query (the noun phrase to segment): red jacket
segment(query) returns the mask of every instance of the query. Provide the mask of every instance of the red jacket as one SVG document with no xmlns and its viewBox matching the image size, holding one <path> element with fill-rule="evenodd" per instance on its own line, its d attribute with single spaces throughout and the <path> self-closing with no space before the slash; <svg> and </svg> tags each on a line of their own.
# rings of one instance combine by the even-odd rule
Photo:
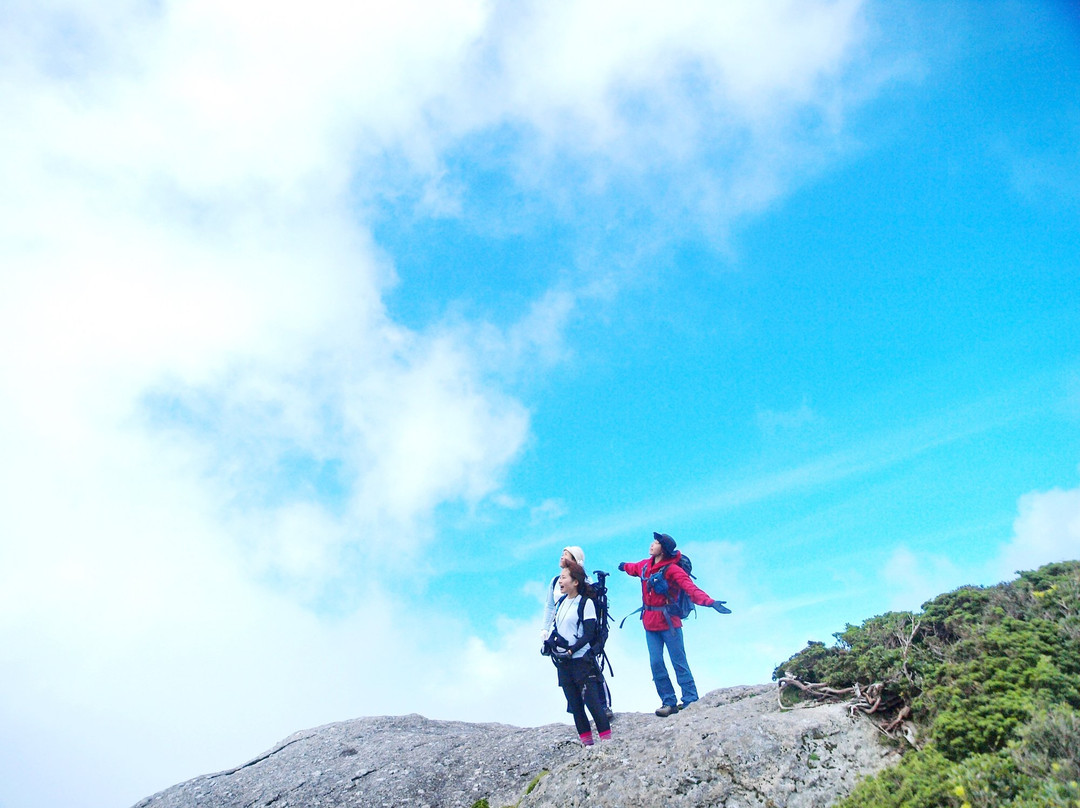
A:
<svg viewBox="0 0 1080 808">
<path fill-rule="evenodd" d="M 623 565 L 623 569 L 629 576 L 642 578 L 642 599 L 645 606 L 662 607 L 677 598 L 680 589 L 686 592 L 694 603 L 701 606 L 711 606 L 715 600 L 695 585 L 689 575 L 676 563 L 681 556 L 681 551 L 676 551 L 675 557 L 663 559 L 655 563 L 651 557 L 638 562 L 628 562 Z M 681 619 L 673 615 L 666 615 L 663 611 L 646 609 L 642 615 L 645 630 L 660 631 L 681 627 L 682 623 Z M 656 593 L 649 589 L 646 582 L 649 576 L 664 567 L 664 576 L 668 583 L 670 592 L 667 596 Z"/>
</svg>

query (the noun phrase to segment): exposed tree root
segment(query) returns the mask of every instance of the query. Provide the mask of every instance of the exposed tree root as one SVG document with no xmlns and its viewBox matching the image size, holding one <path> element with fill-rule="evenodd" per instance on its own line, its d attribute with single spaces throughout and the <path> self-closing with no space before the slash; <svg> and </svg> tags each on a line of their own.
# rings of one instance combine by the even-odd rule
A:
<svg viewBox="0 0 1080 808">
<path fill-rule="evenodd" d="M 820 703 L 847 703 L 850 713 L 853 717 L 860 713 L 867 715 L 878 714 L 897 708 L 896 699 L 884 699 L 884 683 L 877 682 L 863 688 L 857 683 L 847 688 L 835 688 L 822 683 L 804 682 L 786 673 L 777 680 L 778 688 L 777 693 L 779 705 L 782 710 L 792 709 L 783 704 L 782 695 L 786 687 L 793 687 Z M 914 729 L 910 722 L 911 708 L 906 704 L 901 704 L 895 715 L 890 720 L 882 722 L 873 721 L 874 725 L 889 738 L 896 739 L 898 734 L 914 745 Z"/>
</svg>

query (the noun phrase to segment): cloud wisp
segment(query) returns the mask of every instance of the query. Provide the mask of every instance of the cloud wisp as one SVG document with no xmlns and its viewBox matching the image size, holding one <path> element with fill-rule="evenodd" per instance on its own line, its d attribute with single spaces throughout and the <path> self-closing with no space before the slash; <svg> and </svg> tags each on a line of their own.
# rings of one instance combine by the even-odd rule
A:
<svg viewBox="0 0 1080 808">
<path fill-rule="evenodd" d="M 1055 384 L 1054 380 L 1038 376 L 1008 392 L 961 405 L 944 416 L 932 418 L 904 429 L 855 439 L 846 446 L 785 468 L 747 476 L 743 480 L 727 478 L 690 486 L 665 501 L 652 501 L 642 508 L 627 504 L 615 513 L 584 520 L 578 524 L 561 524 L 557 534 L 538 536 L 533 543 L 520 545 L 519 552 L 525 553 L 539 547 L 552 547 L 568 541 L 604 541 L 634 533 L 648 534 L 658 524 L 670 524 L 711 514 L 722 514 L 769 500 L 795 496 L 852 481 L 864 480 L 938 450 L 1027 420 L 1060 407 L 1060 401 L 1042 394 L 1032 396 L 1031 391 Z M 818 420 L 807 411 L 798 410 L 792 423 L 784 423 L 785 428 L 804 426 Z"/>
</svg>

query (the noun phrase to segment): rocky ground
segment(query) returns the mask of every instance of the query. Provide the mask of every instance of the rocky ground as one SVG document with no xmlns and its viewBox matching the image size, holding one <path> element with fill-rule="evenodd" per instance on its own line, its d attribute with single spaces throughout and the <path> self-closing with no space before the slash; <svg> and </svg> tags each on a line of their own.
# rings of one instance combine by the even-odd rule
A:
<svg viewBox="0 0 1080 808">
<path fill-rule="evenodd" d="M 560 724 L 531 728 L 428 720 L 418 715 L 356 719 L 296 733 L 256 759 L 230 770 L 196 778 L 141 801 L 135 808 L 290 808 L 294 806 L 410 806 L 436 808 L 469 808 L 482 798 L 492 806 L 619 806 L 726 806 L 730 808 L 825 808 L 852 788 L 858 776 L 874 772 L 896 760 L 898 755 L 879 742 L 880 735 L 866 717 L 852 718 L 841 704 L 780 711 L 772 684 L 715 690 L 683 712 L 663 720 L 650 714 L 620 713 L 614 724 L 612 741 L 582 749 L 571 726 Z"/>
</svg>

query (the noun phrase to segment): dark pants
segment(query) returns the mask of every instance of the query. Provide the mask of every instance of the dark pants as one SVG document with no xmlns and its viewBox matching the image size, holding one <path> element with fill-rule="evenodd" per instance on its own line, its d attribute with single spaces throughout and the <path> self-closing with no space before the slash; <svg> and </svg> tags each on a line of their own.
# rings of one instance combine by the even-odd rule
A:
<svg viewBox="0 0 1080 808">
<path fill-rule="evenodd" d="M 605 710 L 605 715 L 611 716 L 611 697 L 610 690 L 606 683 L 602 670 L 597 673 L 598 685 L 601 697 Z M 568 705 L 567 712 L 571 713 L 572 711 Z"/>
<path fill-rule="evenodd" d="M 593 717 L 598 732 L 605 732 L 611 728 L 606 714 L 602 683 L 595 662 L 591 656 L 566 660 L 558 665 L 558 683 L 562 688 L 567 699 L 568 711 L 572 713 L 577 731 L 580 735 L 592 730 L 586 712 L 586 706 Z"/>
</svg>

